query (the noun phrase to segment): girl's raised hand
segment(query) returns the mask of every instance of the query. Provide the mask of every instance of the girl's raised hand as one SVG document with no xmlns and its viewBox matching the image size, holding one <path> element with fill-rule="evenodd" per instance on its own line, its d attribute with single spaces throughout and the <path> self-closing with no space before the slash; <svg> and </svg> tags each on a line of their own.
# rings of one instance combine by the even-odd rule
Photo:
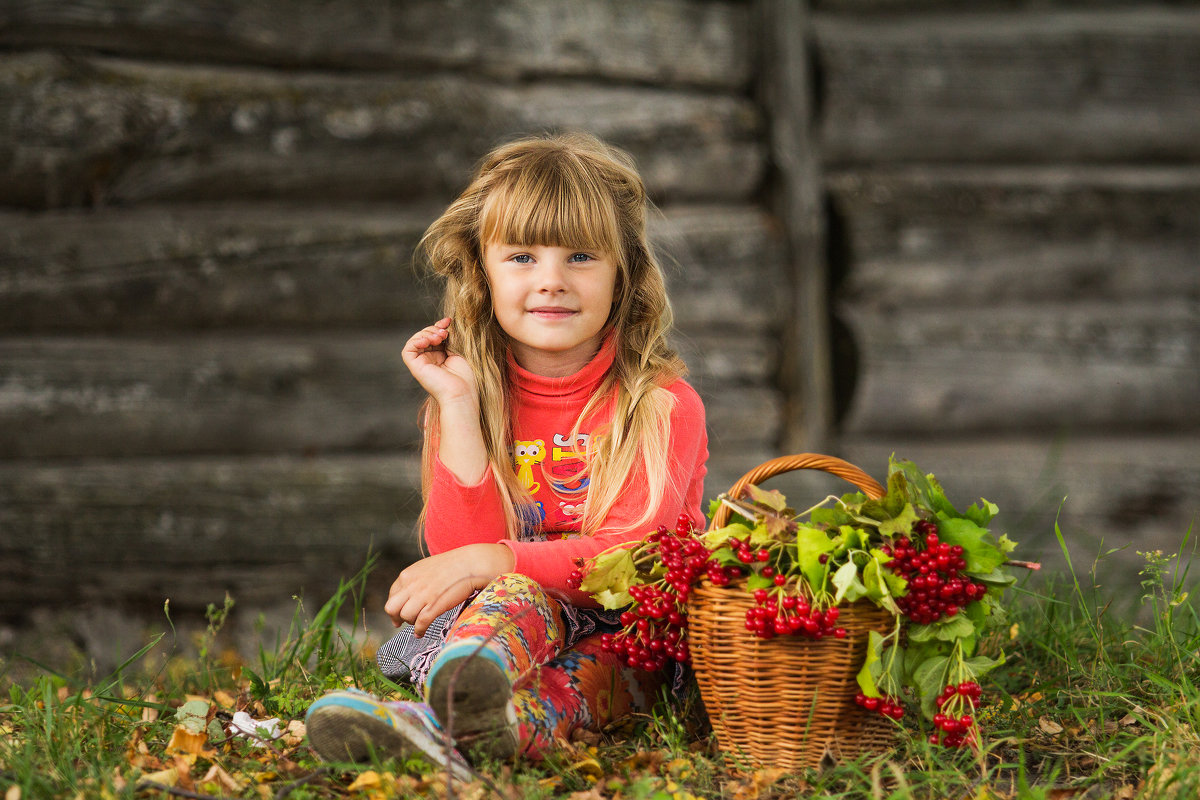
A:
<svg viewBox="0 0 1200 800">
<path fill-rule="evenodd" d="M 473 372 L 465 359 L 449 352 L 446 346 L 452 319 L 446 317 L 419 331 L 408 340 L 402 351 L 402 359 L 418 383 L 442 406 L 465 401 L 478 402 Z"/>
</svg>

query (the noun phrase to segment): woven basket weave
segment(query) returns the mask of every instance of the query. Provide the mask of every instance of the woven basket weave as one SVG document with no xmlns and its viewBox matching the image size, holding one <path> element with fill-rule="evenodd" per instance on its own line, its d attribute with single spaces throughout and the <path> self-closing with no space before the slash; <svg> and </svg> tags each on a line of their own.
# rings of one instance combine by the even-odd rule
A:
<svg viewBox="0 0 1200 800">
<path fill-rule="evenodd" d="M 824 759 L 844 760 L 885 749 L 893 743 L 895 723 L 855 705 L 856 675 L 865 657 L 870 630 L 887 634 L 895 623 L 889 613 L 866 601 L 842 606 L 838 624 L 849 631 L 846 639 L 781 636 L 765 641 L 744 630 L 745 614 L 756 603 L 741 579 L 721 588 L 705 581 L 694 587 L 689 600 L 689 636 L 691 659 L 705 708 L 722 750 L 755 765 L 794 769 L 819 766 Z M 729 496 L 737 499 L 747 486 L 795 469 L 817 469 L 845 478 L 874 499 L 883 496 L 883 487 L 858 468 L 837 458 L 813 454 L 802 454 L 770 460 L 746 474 L 730 489 Z M 724 526 L 730 512 L 723 506 L 713 517 L 712 528 Z"/>
</svg>

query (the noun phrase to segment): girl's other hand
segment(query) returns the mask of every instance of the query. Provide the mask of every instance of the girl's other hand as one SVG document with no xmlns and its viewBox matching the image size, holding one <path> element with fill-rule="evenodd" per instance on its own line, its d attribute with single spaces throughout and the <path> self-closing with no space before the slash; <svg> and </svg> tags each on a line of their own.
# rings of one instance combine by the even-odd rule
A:
<svg viewBox="0 0 1200 800">
<path fill-rule="evenodd" d="M 465 359 L 449 352 L 446 346 L 449 336 L 451 318 L 444 318 L 412 335 L 402 350 L 403 361 L 419 384 L 442 406 L 462 402 L 478 403 L 473 372 Z"/>
<path fill-rule="evenodd" d="M 393 584 L 384 608 L 394 624 L 398 626 L 406 622 L 413 623 L 416 637 L 423 636 L 427 628 L 437 617 L 470 597 L 473 592 L 484 587 L 498 576 L 512 570 L 516 560 L 511 550 L 504 545 L 480 543 L 468 545 L 421 559 L 403 570 Z"/>
</svg>

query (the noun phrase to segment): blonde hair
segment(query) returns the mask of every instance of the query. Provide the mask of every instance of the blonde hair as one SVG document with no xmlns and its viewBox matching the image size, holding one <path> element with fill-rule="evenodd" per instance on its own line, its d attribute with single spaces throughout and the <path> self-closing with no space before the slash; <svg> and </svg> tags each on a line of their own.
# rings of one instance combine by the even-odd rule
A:
<svg viewBox="0 0 1200 800">
<path fill-rule="evenodd" d="M 614 337 L 615 362 L 575 423 L 575 431 L 609 399 L 615 399 L 611 421 L 591 434 L 585 456 L 590 483 L 581 523 L 582 533 L 596 533 L 636 468 L 642 467 L 648 487 L 648 504 L 630 530 L 646 526 L 665 494 L 668 481 L 686 478 L 669 473 L 667 459 L 674 396 L 665 387 L 686 373 L 686 366 L 666 341 L 673 319 L 662 270 L 646 237 L 646 217 L 651 204 L 631 156 L 586 133 L 570 133 L 523 138 L 498 147 L 481 161 L 468 187 L 427 230 L 417 247 L 433 273 L 446 280 L 441 313 L 454 319 L 448 347 L 468 361 L 474 372 L 480 400 L 480 422 L 488 456 L 505 511 L 508 537 L 516 538 L 522 523 L 520 510 L 533 500 L 517 479 L 510 455 L 513 419 L 506 361 L 508 338 L 494 316 L 483 260 L 484 245 L 494 242 L 603 250 L 618 265 L 613 307 L 603 333 Z M 432 399 L 424 407 L 423 493 L 427 498 L 439 412 Z"/>
</svg>

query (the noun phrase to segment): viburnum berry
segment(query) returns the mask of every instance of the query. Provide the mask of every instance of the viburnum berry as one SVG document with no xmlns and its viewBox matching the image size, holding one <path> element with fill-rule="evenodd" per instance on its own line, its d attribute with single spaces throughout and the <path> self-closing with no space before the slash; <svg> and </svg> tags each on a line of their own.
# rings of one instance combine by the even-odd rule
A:
<svg viewBox="0 0 1200 800">
<path fill-rule="evenodd" d="M 981 598 L 986 592 L 986 585 L 971 579 L 963 571 L 966 567 L 963 547 L 940 541 L 936 524 L 928 520 L 920 520 L 912 526 L 917 538 L 899 537 L 884 551 L 891 555 L 886 567 L 908 581 L 908 593 L 896 600 L 898 607 L 909 619 L 919 624 L 930 624 L 944 617 L 956 615 L 970 603 Z"/>
</svg>

